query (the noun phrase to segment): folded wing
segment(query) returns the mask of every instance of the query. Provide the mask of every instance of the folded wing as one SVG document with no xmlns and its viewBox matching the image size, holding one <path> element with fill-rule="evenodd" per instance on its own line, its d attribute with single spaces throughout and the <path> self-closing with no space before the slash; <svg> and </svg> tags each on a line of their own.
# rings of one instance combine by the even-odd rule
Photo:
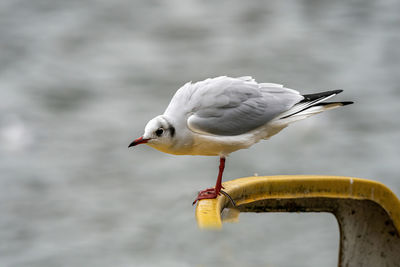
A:
<svg viewBox="0 0 400 267">
<path fill-rule="evenodd" d="M 251 77 L 231 78 L 223 76 L 192 84 L 187 84 L 176 93 L 165 113 L 165 114 L 178 112 L 186 114 L 187 124 L 188 128 L 195 132 L 206 134 L 229 136 L 238 135 L 251 131 L 267 123 L 280 114 L 290 109 L 297 103 L 304 99 L 296 90 L 289 89 L 277 84 L 258 84 Z"/>
</svg>

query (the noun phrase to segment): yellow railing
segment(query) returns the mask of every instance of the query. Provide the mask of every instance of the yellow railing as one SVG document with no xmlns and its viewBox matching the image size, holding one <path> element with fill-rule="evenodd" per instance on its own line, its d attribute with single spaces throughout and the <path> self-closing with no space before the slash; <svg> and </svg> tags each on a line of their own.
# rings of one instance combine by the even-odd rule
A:
<svg viewBox="0 0 400 267">
<path fill-rule="evenodd" d="M 384 185 L 374 181 L 349 177 L 325 176 L 297 176 L 288 176 L 250 177 L 228 181 L 223 184 L 225 192 L 229 195 L 231 199 L 224 195 L 212 200 L 200 200 L 196 208 L 196 219 L 199 227 L 205 229 L 218 229 L 222 227 L 221 212 L 226 208 L 233 208 L 237 215 L 241 212 L 329 212 L 334 214 L 338 221 L 340 228 L 340 239 L 339 266 L 400 266 L 400 202 L 393 192 Z"/>
</svg>

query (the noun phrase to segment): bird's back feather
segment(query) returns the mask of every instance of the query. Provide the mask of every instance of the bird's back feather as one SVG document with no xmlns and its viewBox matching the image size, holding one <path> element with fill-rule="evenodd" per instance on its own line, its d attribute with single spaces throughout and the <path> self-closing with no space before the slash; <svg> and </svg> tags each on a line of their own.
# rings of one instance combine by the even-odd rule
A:
<svg viewBox="0 0 400 267">
<path fill-rule="evenodd" d="M 277 84 L 259 84 L 250 77 L 231 78 L 223 76 L 211 79 L 200 82 L 186 84 L 176 93 L 164 115 L 181 113 L 181 119 L 187 119 L 187 124 L 188 128 L 195 132 L 205 134 L 230 136 L 239 135 L 248 132 L 266 124 L 280 114 L 288 110 L 304 98 L 296 90 L 289 89 Z"/>
</svg>

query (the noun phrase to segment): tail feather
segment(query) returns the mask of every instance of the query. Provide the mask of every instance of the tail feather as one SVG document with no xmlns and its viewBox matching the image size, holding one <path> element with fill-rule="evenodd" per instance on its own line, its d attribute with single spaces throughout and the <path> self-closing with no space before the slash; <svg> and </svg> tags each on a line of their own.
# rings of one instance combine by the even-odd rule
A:
<svg viewBox="0 0 400 267">
<path fill-rule="evenodd" d="M 342 92 L 342 90 L 334 90 L 315 94 L 303 95 L 304 99 L 295 105 L 290 109 L 279 116 L 270 123 L 270 128 L 268 134 L 265 138 L 266 139 L 274 135 L 289 125 L 290 123 L 307 118 L 311 116 L 327 110 L 351 104 L 353 104 L 353 101 L 331 102 L 323 102 L 326 100 Z"/>
<path fill-rule="evenodd" d="M 308 117 L 326 110 L 331 109 L 342 106 L 353 104 L 354 103 L 350 101 L 334 102 L 323 102 L 326 100 L 342 92 L 344 90 L 332 90 L 334 91 L 329 91 L 313 94 L 303 95 L 304 99 L 294 106 L 289 110 L 281 115 L 280 118 L 281 120 L 290 119 L 287 121 L 294 121 Z"/>
<path fill-rule="evenodd" d="M 302 117 L 306 118 L 306 117 L 322 112 L 326 110 L 333 109 L 342 106 L 347 105 L 352 103 L 349 102 L 323 102 L 309 107 L 301 111 L 286 118 L 292 118 L 299 117 L 297 118 L 302 119 Z M 281 118 L 284 119 L 286 119 L 285 118 Z"/>
</svg>

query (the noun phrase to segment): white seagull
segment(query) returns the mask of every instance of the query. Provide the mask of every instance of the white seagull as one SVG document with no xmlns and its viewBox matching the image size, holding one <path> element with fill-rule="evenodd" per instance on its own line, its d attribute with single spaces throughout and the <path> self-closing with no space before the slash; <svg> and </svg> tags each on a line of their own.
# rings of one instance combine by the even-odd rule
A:
<svg viewBox="0 0 400 267">
<path fill-rule="evenodd" d="M 328 99 L 343 91 L 341 90 L 328 91 L 314 94 L 302 95 L 296 90 L 286 88 L 279 84 L 269 83 L 257 83 L 253 78 L 248 76 L 236 78 L 222 76 L 214 78 L 210 78 L 196 83 L 188 82 L 176 92 L 164 113 L 150 120 L 145 127 L 143 136 L 134 140 L 128 147 L 145 144 L 163 152 L 178 155 L 195 155 L 220 156 L 219 173 L 215 187 L 200 191 L 193 204 L 199 200 L 216 198 L 220 194 L 222 187 L 221 183 L 225 164 L 225 158 L 231 153 L 240 149 L 248 148 L 262 139 L 267 139 L 276 134 L 291 123 L 324 111 L 353 103 L 349 101 L 341 102 L 324 102 Z"/>
</svg>

